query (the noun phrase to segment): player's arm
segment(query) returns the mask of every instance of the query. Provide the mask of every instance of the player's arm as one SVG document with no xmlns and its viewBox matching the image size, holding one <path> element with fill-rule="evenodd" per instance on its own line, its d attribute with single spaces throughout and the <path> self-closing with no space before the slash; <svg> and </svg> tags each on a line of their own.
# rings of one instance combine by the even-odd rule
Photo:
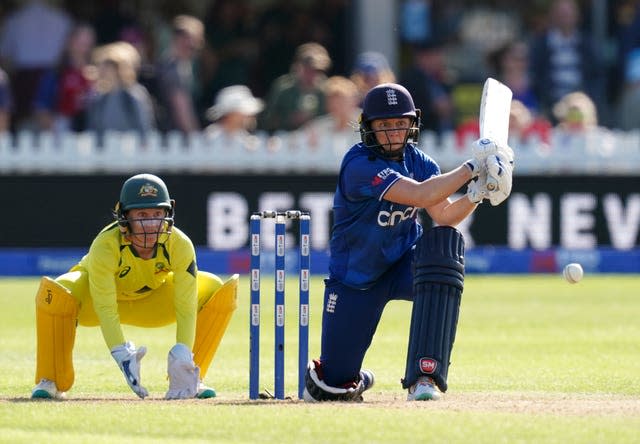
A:
<svg viewBox="0 0 640 444">
<path fill-rule="evenodd" d="M 182 343 L 191 349 L 194 345 L 195 337 L 198 299 L 197 290 L 197 269 L 194 249 L 190 242 L 181 242 L 176 245 L 176 250 L 171 253 L 174 258 L 175 263 L 174 274 L 174 286 L 175 290 L 174 303 L 176 313 L 176 343 Z"/>
<path fill-rule="evenodd" d="M 87 265 L 89 280 L 89 285 L 94 309 L 99 320 L 102 333 L 105 341 L 109 349 L 125 343 L 125 339 L 121 326 L 118 312 L 116 286 L 114 277 L 117 269 L 117 258 L 106 248 L 94 248 L 90 253 L 90 258 Z"/>
<path fill-rule="evenodd" d="M 419 182 L 411 178 L 404 176 L 399 178 L 387 191 L 383 199 L 393 202 L 406 205 L 428 209 L 440 205 L 444 206 L 448 201 L 448 197 L 455 193 L 463 186 L 472 179 L 474 165 L 463 164 L 457 168 L 444 174 L 433 176 L 425 181 Z M 475 208 L 475 204 L 473 204 L 467 198 L 468 205 L 464 203 L 458 204 L 471 211 Z"/>
</svg>

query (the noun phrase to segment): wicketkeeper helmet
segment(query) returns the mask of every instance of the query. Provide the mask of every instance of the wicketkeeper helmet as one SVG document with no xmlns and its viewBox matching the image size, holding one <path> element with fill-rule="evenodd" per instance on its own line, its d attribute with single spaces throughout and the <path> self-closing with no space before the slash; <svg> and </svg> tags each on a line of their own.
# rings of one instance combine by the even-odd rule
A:
<svg viewBox="0 0 640 444">
<path fill-rule="evenodd" d="M 143 208 L 163 208 L 167 210 L 167 221 L 173 225 L 174 200 L 170 198 L 168 190 L 164 182 L 158 177 L 154 175 L 145 173 L 133 176 L 125 181 L 121 189 L 119 201 L 116 205 L 116 217 L 121 225 L 126 224 L 126 212 L 132 209 Z"/>
</svg>

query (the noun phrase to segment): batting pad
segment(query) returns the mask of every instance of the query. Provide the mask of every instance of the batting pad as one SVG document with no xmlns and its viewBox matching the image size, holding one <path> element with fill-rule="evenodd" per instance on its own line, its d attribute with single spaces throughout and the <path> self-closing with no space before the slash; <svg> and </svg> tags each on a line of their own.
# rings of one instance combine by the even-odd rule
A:
<svg viewBox="0 0 640 444">
<path fill-rule="evenodd" d="M 405 389 L 411 387 L 420 376 L 430 376 L 442 392 L 447 391 L 447 377 L 451 353 L 455 338 L 464 279 L 464 240 L 461 233 L 452 227 L 440 226 L 425 232 L 416 247 L 414 267 L 414 296 L 405 377 L 402 382 Z"/>
<path fill-rule="evenodd" d="M 74 345 L 78 312 L 78 303 L 69 290 L 47 277 L 43 277 L 36 295 L 36 319 L 37 341 L 36 370 L 35 380 L 36 384 L 43 378 L 54 381 L 59 391 L 64 392 L 70 389 L 74 381 L 74 371 L 72 359 L 72 353 Z"/>
<path fill-rule="evenodd" d="M 218 348 L 222 338 L 227 328 L 233 313 L 237 307 L 237 290 L 239 275 L 235 273 L 231 278 L 224 283 L 214 294 L 198 313 L 196 324 L 196 333 L 193 350 L 195 363 L 200 369 L 200 378 L 204 379 L 214 356 Z"/>
</svg>

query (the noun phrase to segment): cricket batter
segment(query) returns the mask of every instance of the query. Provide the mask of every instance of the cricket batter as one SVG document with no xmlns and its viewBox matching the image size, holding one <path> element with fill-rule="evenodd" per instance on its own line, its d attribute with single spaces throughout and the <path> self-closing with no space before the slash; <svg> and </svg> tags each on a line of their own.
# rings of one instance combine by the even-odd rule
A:
<svg viewBox="0 0 640 444">
<path fill-rule="evenodd" d="M 43 277 L 36 298 L 37 349 L 35 383 L 31 398 L 60 398 L 72 387 L 74 380 L 72 354 L 77 324 L 85 326 L 100 326 L 106 344 L 129 386 L 137 396 L 144 399 L 148 394 L 140 379 L 140 363 L 146 352 L 145 346 L 137 347 L 125 338 L 121 324 L 128 324 L 143 327 L 157 327 L 176 323 L 176 343 L 168 352 L 168 372 L 169 386 L 165 399 L 210 398 L 217 396 L 215 391 L 202 383 L 236 306 L 237 274 L 224 283 L 217 276 L 197 269 L 195 251 L 190 239 L 174 225 L 174 203 L 165 184 L 159 177 L 149 174 L 138 174 L 124 181 L 114 212 L 116 221 L 102 229 L 92 243 L 88 253 L 68 272 L 54 279 Z"/>
<path fill-rule="evenodd" d="M 371 343 L 385 306 L 391 300 L 409 300 L 413 302 L 405 376 L 401 384 L 408 392 L 408 401 L 437 400 L 447 389 L 447 374 L 456 331 L 464 279 L 464 239 L 454 227 L 470 215 L 486 197 L 496 206 L 507 198 L 511 190 L 513 151 L 508 147 L 498 146 L 489 139 L 478 140 L 473 147 L 474 158 L 443 175 L 437 163 L 415 146 L 419 135 L 420 113 L 407 90 L 399 84 L 387 83 L 372 88 L 365 97 L 360 122 L 361 143 L 354 145 L 343 157 L 333 204 L 334 220 L 330 249 L 329 277 L 325 281 L 325 287 L 320 359 L 309 362 L 306 376 L 304 398 L 309 402 L 329 400 L 361 401 L 363 392 L 374 385 L 374 373 L 361 369 L 365 354 Z M 418 209 L 425 209 L 437 226 L 424 230 L 418 220 Z M 486 185 L 487 173 L 498 182 L 498 188 L 489 192 Z M 467 194 L 456 198 L 450 197 L 468 182 Z"/>
</svg>

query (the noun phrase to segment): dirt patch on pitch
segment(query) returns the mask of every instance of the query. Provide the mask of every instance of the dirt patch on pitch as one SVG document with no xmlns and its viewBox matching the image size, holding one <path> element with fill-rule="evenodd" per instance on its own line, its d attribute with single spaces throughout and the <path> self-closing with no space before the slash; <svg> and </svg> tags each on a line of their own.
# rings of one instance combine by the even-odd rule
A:
<svg viewBox="0 0 640 444">
<path fill-rule="evenodd" d="M 341 408 L 389 408 L 416 409 L 434 411 L 511 413 L 535 415 L 584 416 L 588 415 L 601 416 L 617 416 L 640 417 L 640 398 L 622 395 L 592 394 L 584 394 L 494 393 L 450 393 L 445 395 L 439 401 L 407 402 L 406 395 L 368 392 L 364 402 L 353 404 L 340 403 Z M 285 403 L 300 406 L 311 406 L 301 401 L 289 399 L 284 401 L 268 400 L 226 399 L 221 397 L 213 401 L 218 404 L 247 405 L 281 405 Z M 316 408 L 335 408 L 336 403 L 329 402 L 312 405 Z"/>
<path fill-rule="evenodd" d="M 384 405 L 388 407 L 413 408 L 440 411 L 514 413 L 549 415 L 574 415 L 579 416 L 592 415 L 631 416 L 635 417 L 640 416 L 640 398 L 619 395 L 593 394 L 581 394 L 495 393 L 481 393 L 450 393 L 445 395 L 439 401 L 415 402 L 408 403 L 403 396 L 387 396 L 381 393 L 374 398 L 374 394 L 368 396 L 365 405 L 371 403 L 377 406 Z"/>
<path fill-rule="evenodd" d="M 226 396 L 222 395 L 216 398 L 207 400 L 194 400 L 168 401 L 159 396 L 151 396 L 143 401 L 129 396 L 106 397 L 70 397 L 63 401 L 52 401 L 57 402 L 88 403 L 90 404 L 110 402 L 137 404 L 147 402 L 178 403 L 194 403 L 202 405 L 236 405 L 257 406 L 262 405 L 281 406 L 285 403 L 294 407 L 333 409 L 339 404 L 341 408 L 384 408 L 415 409 L 431 411 L 512 413 L 536 415 L 580 416 L 595 415 L 595 416 L 640 417 L 640 397 L 608 394 L 511 393 L 484 392 L 480 393 L 447 393 L 439 401 L 407 402 L 406 395 L 381 392 L 367 392 L 365 401 L 361 403 L 336 403 L 328 402 L 317 404 L 309 404 L 297 399 L 276 400 L 272 399 L 249 400 L 245 397 Z M 14 398 L 0 397 L 0 401 L 17 402 L 52 402 L 44 400 L 33 400 L 24 397 Z"/>
</svg>

